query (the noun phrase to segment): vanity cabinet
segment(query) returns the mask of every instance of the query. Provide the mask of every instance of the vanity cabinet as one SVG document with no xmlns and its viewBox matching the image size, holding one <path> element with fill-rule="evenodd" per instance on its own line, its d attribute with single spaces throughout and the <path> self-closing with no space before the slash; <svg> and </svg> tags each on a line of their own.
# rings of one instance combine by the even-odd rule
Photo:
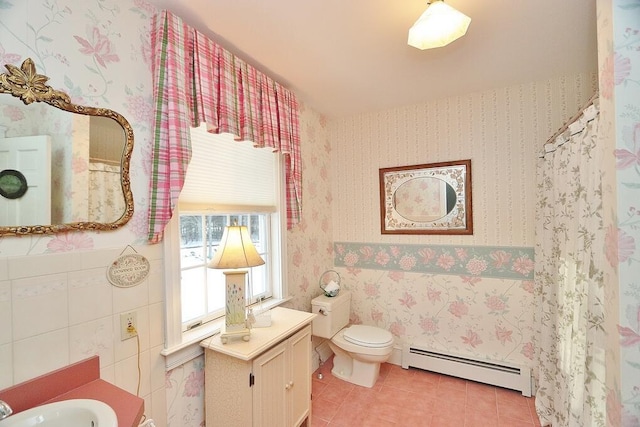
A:
<svg viewBox="0 0 640 427">
<path fill-rule="evenodd" d="M 234 340 L 222 345 L 219 336 L 212 337 L 200 343 L 205 349 L 205 401 L 206 423 L 208 427 L 237 427 L 310 426 L 311 408 L 311 322 L 316 314 L 281 308 L 271 309 L 272 323 L 270 327 L 252 329 L 250 341 Z"/>
</svg>

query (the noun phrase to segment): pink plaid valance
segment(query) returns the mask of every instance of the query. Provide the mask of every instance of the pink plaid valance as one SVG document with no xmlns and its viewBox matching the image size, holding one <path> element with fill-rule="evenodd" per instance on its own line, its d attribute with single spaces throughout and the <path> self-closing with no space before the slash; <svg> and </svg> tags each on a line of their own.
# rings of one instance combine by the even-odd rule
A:
<svg viewBox="0 0 640 427">
<path fill-rule="evenodd" d="M 183 23 L 181 19 L 165 10 L 154 17 L 152 36 L 154 98 L 156 110 L 149 209 L 149 242 L 154 243 L 161 241 L 164 229 L 172 215 L 182 189 L 191 155 L 190 127 L 197 127 L 204 121 L 211 133 L 232 133 L 237 140 L 250 140 L 257 147 L 269 147 L 284 154 L 288 229 L 300 221 L 302 206 L 302 184 L 298 103 L 293 93 L 215 43 L 199 32 Z"/>
</svg>

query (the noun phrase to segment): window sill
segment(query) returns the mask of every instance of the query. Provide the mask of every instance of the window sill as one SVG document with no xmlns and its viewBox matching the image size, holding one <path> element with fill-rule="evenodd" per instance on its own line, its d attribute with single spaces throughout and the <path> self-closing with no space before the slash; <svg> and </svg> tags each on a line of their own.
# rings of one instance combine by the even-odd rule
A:
<svg viewBox="0 0 640 427">
<path fill-rule="evenodd" d="M 220 318 L 188 331 L 183 332 L 181 342 L 176 344 L 161 351 L 161 355 L 165 356 L 165 369 L 167 372 L 203 354 L 204 350 L 200 345 L 201 341 L 219 333 L 224 324 L 224 318 Z M 264 310 L 269 310 L 290 300 L 291 297 L 280 299 L 273 299 L 263 303 Z"/>
</svg>

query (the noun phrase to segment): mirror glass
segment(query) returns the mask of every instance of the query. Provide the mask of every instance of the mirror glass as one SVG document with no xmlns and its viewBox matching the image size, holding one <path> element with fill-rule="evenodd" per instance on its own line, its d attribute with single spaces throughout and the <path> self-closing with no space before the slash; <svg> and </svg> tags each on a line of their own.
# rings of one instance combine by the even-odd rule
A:
<svg viewBox="0 0 640 427">
<path fill-rule="evenodd" d="M 410 221 L 423 222 L 429 222 L 438 220 L 444 217 L 454 209 L 457 197 L 455 191 L 451 185 L 441 179 L 430 177 L 423 177 L 410 179 L 400 185 L 393 194 L 393 204 L 398 214 Z"/>
<path fill-rule="evenodd" d="M 133 214 L 133 199 L 130 188 L 129 173 L 130 158 L 133 146 L 133 131 L 127 120 L 119 114 L 111 110 L 71 104 L 67 94 L 53 89 L 45 84 L 48 78 L 37 74 L 31 60 L 27 59 L 20 68 L 11 64 L 5 65 L 8 73 L 0 74 L 0 102 L 0 175 L 6 170 L 8 174 L 23 177 L 21 184 L 27 189 L 19 198 L 4 197 L 0 190 L 0 235 L 12 234 L 49 233 L 76 230 L 111 230 L 126 224 Z"/>
<path fill-rule="evenodd" d="M 380 185 L 381 229 L 382 234 L 473 234 L 471 195 L 471 160 L 458 161 L 385 168 L 379 170 Z"/>
</svg>

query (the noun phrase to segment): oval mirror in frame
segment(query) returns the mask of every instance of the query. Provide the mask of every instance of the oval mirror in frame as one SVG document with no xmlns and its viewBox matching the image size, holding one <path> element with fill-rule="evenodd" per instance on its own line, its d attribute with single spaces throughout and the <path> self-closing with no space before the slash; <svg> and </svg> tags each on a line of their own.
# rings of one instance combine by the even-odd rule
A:
<svg viewBox="0 0 640 427">
<path fill-rule="evenodd" d="M 0 93 L 11 95 L 22 102 L 20 111 L 11 103 L 12 97 L 1 101 L 3 117 L 9 110 L 21 118 L 22 113 L 31 116 L 22 127 L 22 132 L 8 126 L 6 132 L 12 138 L 6 138 L 0 133 L 0 172 L 7 169 L 18 170 L 26 177 L 27 189 L 24 195 L 13 200 L 0 197 L 0 235 L 48 234 L 68 231 L 91 230 L 114 230 L 126 224 L 133 215 L 134 205 L 130 182 L 130 163 L 134 140 L 133 131 L 127 119 L 113 110 L 72 104 L 67 93 L 52 88 L 46 84 L 48 77 L 36 73 L 34 62 L 28 58 L 19 67 L 9 64 L 5 65 L 7 73 L 0 74 Z M 56 136 L 47 131 L 47 121 L 55 124 Z M 52 157 L 52 145 L 57 149 Z"/>
<path fill-rule="evenodd" d="M 471 159 L 455 161 L 385 168 L 379 169 L 380 188 L 381 234 L 473 234 L 471 171 Z"/>
</svg>

